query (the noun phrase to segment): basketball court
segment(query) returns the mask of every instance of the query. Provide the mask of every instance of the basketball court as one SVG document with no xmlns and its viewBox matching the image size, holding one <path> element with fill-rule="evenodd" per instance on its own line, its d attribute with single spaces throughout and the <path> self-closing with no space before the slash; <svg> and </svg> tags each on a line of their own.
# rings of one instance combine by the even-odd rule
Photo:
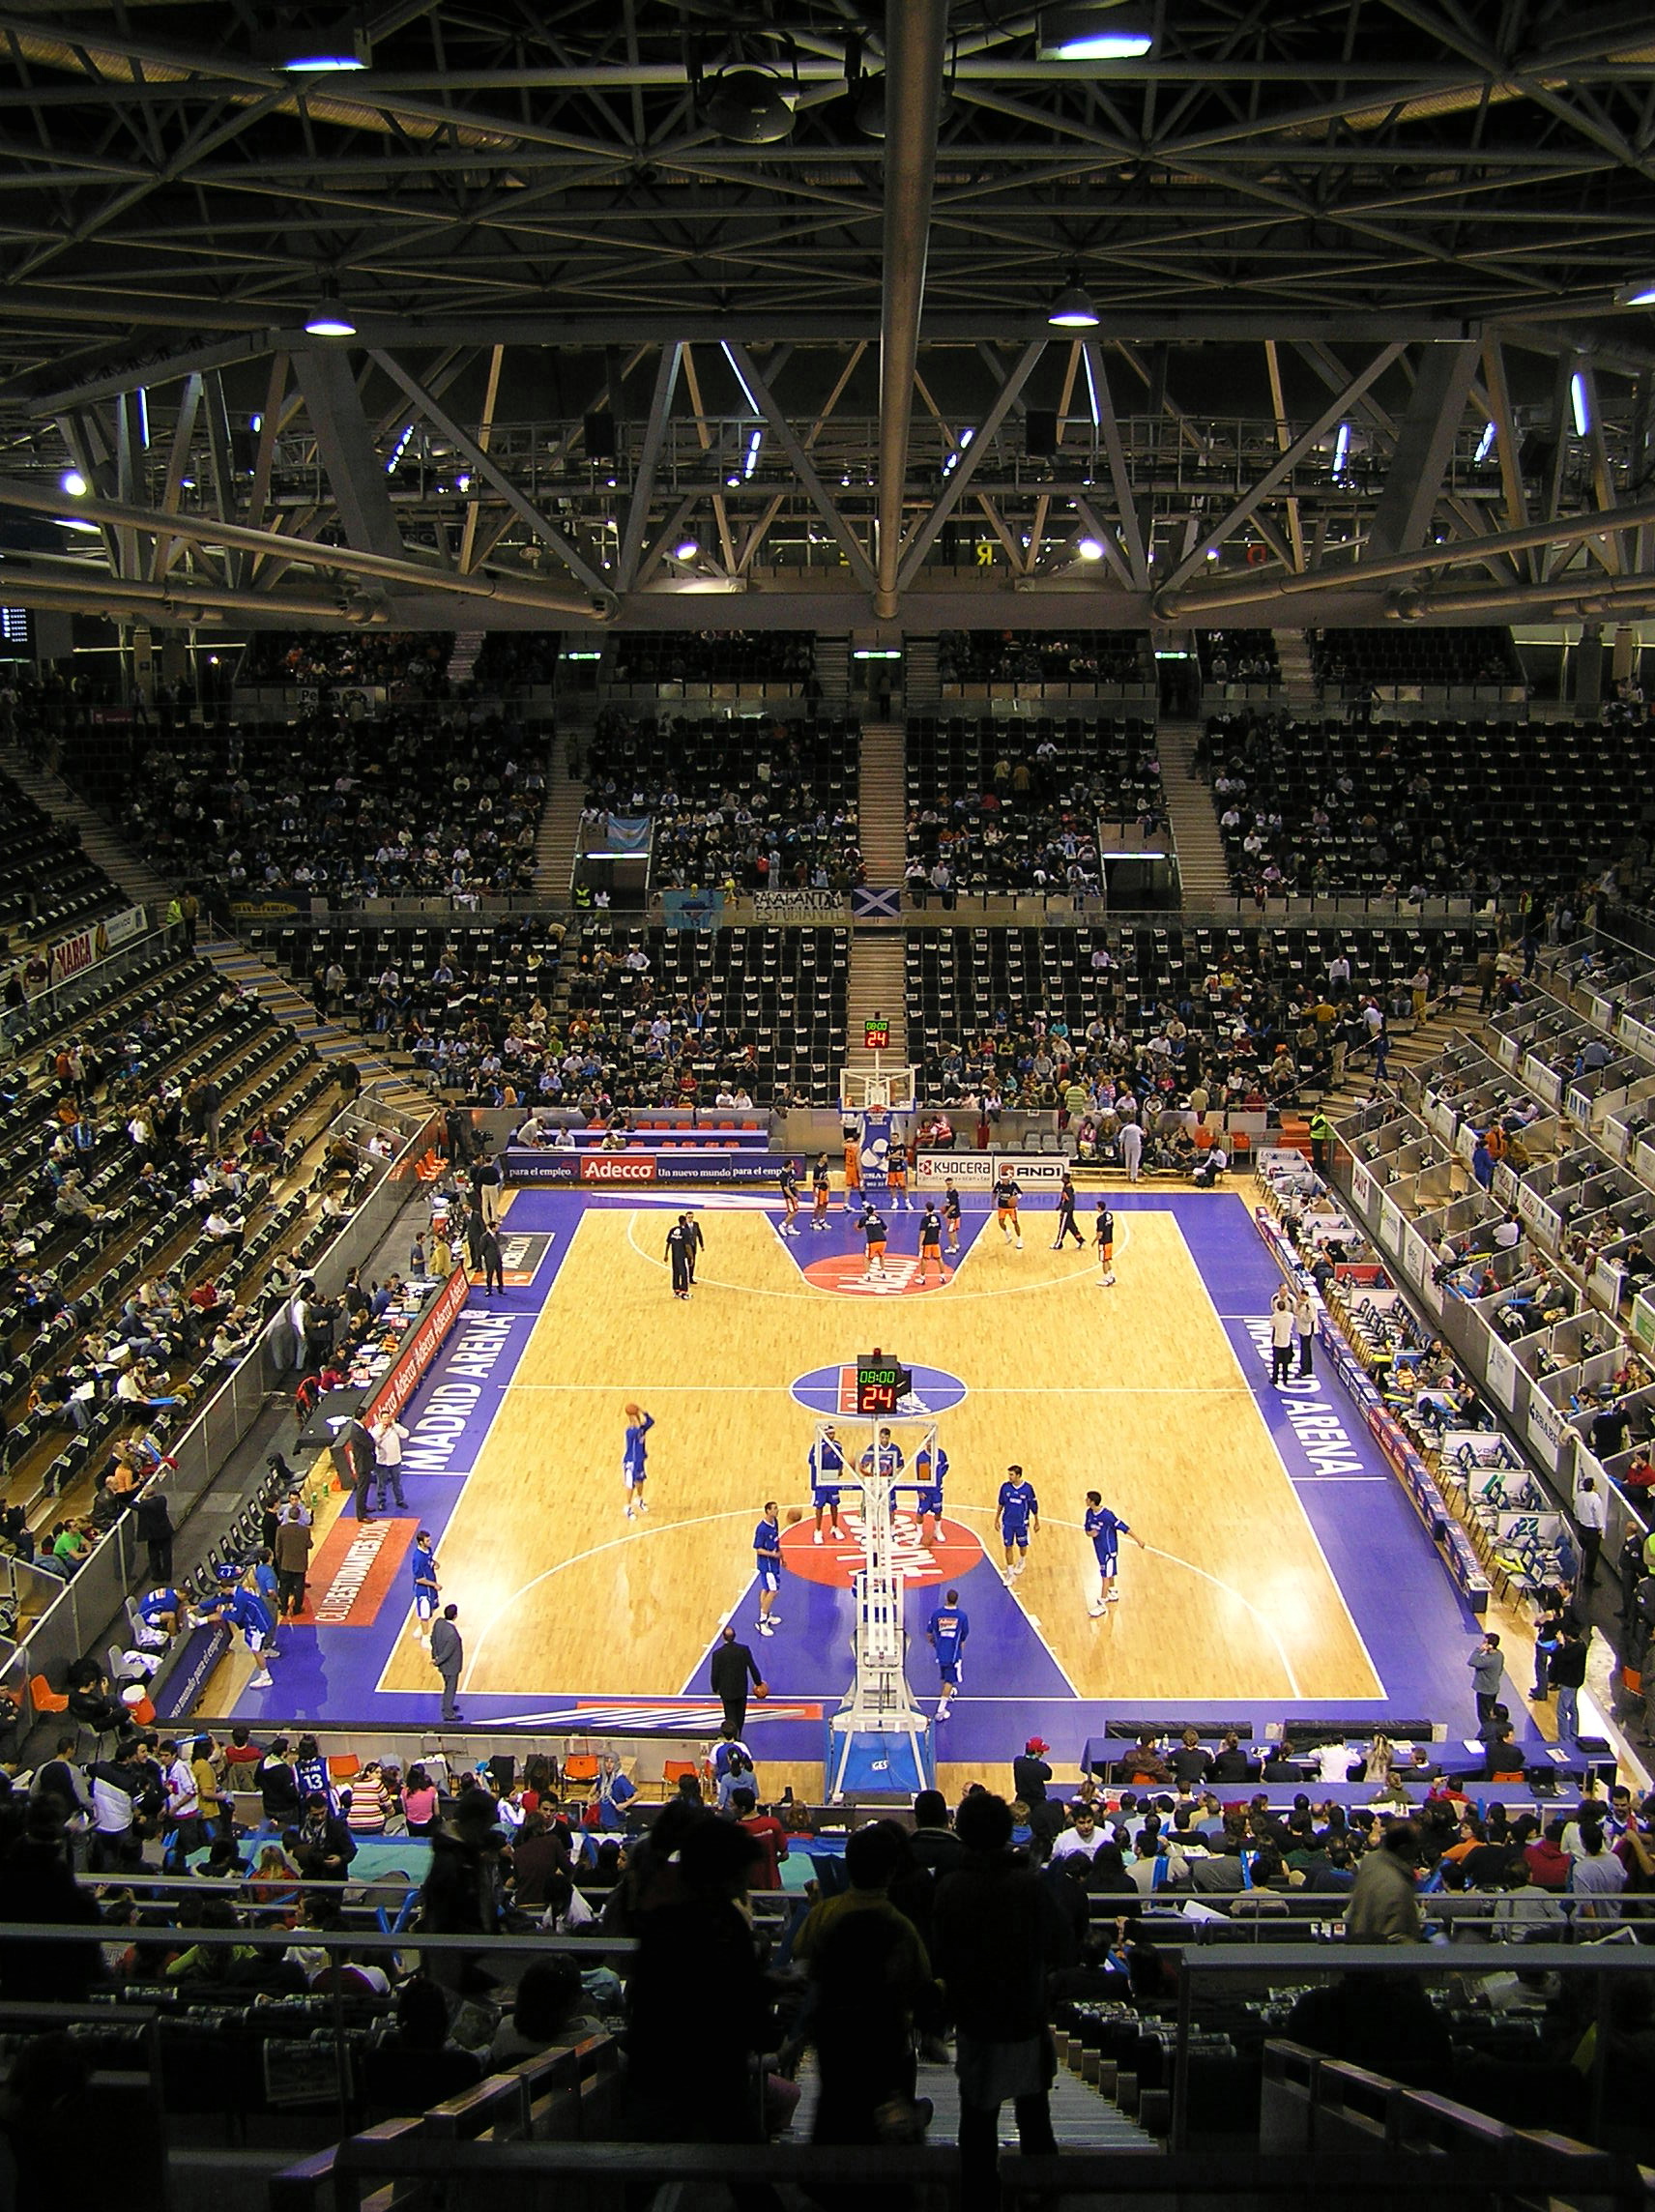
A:
<svg viewBox="0 0 1655 2212">
<path fill-rule="evenodd" d="M 1023 1251 L 1004 1241 L 982 1196 L 966 1195 L 962 1247 L 942 1286 L 917 1285 L 917 1210 L 892 1211 L 886 1278 L 869 1282 L 854 1224 L 836 1194 L 828 1230 L 783 1237 L 780 1200 L 722 1192 L 693 1201 L 707 1239 L 690 1301 L 671 1297 L 663 1237 L 686 1197 L 516 1191 L 507 1212 L 507 1289 L 472 1297 L 406 1415 L 406 1516 L 319 1527 L 307 1621 L 283 1629 L 274 1689 L 252 1692 L 238 1654 L 209 1683 L 203 1709 L 250 1721 L 436 1723 L 440 1686 L 413 1629 L 407 1553 L 419 1526 L 436 1533 L 444 1600 L 457 1603 L 467 1653 L 459 1704 L 472 1726 L 694 1733 L 716 1726 L 706 1657 L 727 1619 L 755 1651 L 771 1693 L 749 1719 L 767 1758 L 813 1760 L 852 1681 L 857 1490 L 845 1493 L 843 1542 L 813 1543 L 807 1456 L 820 1419 L 847 1408 L 848 1366 L 876 1343 L 914 1371 L 914 1396 L 891 1425 L 911 1451 L 933 1421 L 949 1462 L 941 1542 L 926 1552 L 907 1499 L 898 1515 L 912 1691 L 932 1711 L 938 1679 L 923 1625 L 944 1587 L 957 1586 L 971 1621 L 962 1690 L 936 1739 L 939 1759 L 1001 1760 L 1036 1731 L 1068 1759 L 1112 1716 L 1243 1718 L 1254 1709 L 1371 1718 L 1459 1709 L 1471 1622 L 1407 1500 L 1335 1384 L 1273 1392 L 1258 1327 L 1279 1277 L 1239 1193 L 1118 1192 L 1117 1284 L 1104 1289 L 1091 1254 L 1050 1249 L 1056 1214 L 1025 1199 Z M 1009 1586 L 1001 1573 L 994 1499 L 1012 1461 L 1033 1480 L 1042 1512 L 1026 1571 Z M 1121 1548 L 1121 1603 L 1090 1616 L 1096 1571 L 1081 1521 L 1092 1487 L 1147 1542 Z M 752 1531 L 768 1498 L 781 1504 L 785 1570 L 773 1638 L 758 1635 Z M 628 1400 L 650 1411 L 648 1514 L 628 1521 L 619 1467 Z M 847 1413 L 840 1428 L 856 1457 L 872 1432 Z"/>
</svg>

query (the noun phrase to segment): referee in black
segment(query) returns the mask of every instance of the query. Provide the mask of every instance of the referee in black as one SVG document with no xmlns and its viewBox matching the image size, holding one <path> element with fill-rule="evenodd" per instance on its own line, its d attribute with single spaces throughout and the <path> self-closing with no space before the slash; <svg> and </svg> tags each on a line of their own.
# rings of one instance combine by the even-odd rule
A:
<svg viewBox="0 0 1655 2212">
<path fill-rule="evenodd" d="M 690 1295 L 690 1286 L 693 1278 L 692 1252 L 684 1217 L 681 1215 L 668 1232 L 665 1240 L 666 1256 L 671 1265 L 672 1291 L 675 1298 L 687 1299 Z"/>
<path fill-rule="evenodd" d="M 1071 1175 L 1065 1173 L 1062 1178 L 1058 1209 L 1058 1232 L 1053 1250 L 1061 1250 L 1068 1236 L 1072 1235 L 1077 1245 L 1084 1250 L 1086 1246 L 1086 1239 L 1078 1228 L 1075 1211 L 1076 1196 Z"/>
</svg>

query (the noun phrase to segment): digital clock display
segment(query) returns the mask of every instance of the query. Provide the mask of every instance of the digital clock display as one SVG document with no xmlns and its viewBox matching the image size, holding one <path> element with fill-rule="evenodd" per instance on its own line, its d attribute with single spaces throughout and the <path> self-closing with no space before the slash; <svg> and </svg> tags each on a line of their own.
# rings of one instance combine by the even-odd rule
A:
<svg viewBox="0 0 1655 2212">
<path fill-rule="evenodd" d="M 857 1371 L 857 1412 L 868 1416 L 890 1415 L 896 1412 L 902 1400 L 912 1389 L 912 1373 L 893 1360 L 858 1360 Z"/>
<path fill-rule="evenodd" d="M 864 1048 L 874 1051 L 888 1049 L 890 1041 L 890 1024 L 886 1018 L 864 1020 Z"/>
</svg>

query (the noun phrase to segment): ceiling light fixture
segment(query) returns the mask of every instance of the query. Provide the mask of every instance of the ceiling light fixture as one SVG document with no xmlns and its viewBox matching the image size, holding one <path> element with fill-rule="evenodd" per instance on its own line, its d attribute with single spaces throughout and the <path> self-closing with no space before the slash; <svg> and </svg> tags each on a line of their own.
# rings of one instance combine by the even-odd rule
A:
<svg viewBox="0 0 1655 2212">
<path fill-rule="evenodd" d="M 1577 370 L 1570 378 L 1570 399 L 1575 431 L 1579 437 L 1587 437 L 1592 427 L 1587 382 L 1583 372 Z"/>
<path fill-rule="evenodd" d="M 1054 328 L 1081 330 L 1097 328 L 1101 318 L 1088 294 L 1077 283 L 1071 283 L 1060 293 L 1048 311 L 1047 324 Z"/>
<path fill-rule="evenodd" d="M 1100 539 L 1094 536 L 1087 536 L 1078 540 L 1077 550 L 1080 558 L 1089 562 L 1096 562 L 1104 557 L 1104 547 Z"/>
<path fill-rule="evenodd" d="M 1625 283 L 1615 291 L 1614 304 L 1620 307 L 1636 307 L 1655 306 L 1655 276 L 1650 276 Z"/>
<path fill-rule="evenodd" d="M 775 77 L 749 67 L 725 72 L 710 81 L 702 108 L 706 120 L 721 138 L 737 143 L 763 144 L 779 142 L 791 136 L 795 123 L 794 109 Z"/>
<path fill-rule="evenodd" d="M 698 539 L 691 535 L 685 535 L 676 544 L 673 549 L 673 559 L 683 563 L 692 560 L 698 555 L 700 548 Z"/>
<path fill-rule="evenodd" d="M 1151 53 L 1155 44 L 1154 8 L 1135 0 L 1075 0 L 1075 4 L 1043 8 L 1037 19 L 1037 50 L 1041 60 L 1081 61 L 1109 61 L 1142 59 Z"/>
<path fill-rule="evenodd" d="M 348 337 L 356 335 L 356 325 L 340 304 L 338 280 L 330 275 L 319 281 L 320 303 L 305 321 L 305 328 L 307 335 L 325 337 Z"/>
<path fill-rule="evenodd" d="M 363 71 L 371 64 L 371 44 L 363 11 L 352 9 L 313 27 L 299 25 L 263 34 L 254 40 L 254 51 L 259 59 L 288 73 L 321 73 Z M 276 15 L 297 11 L 276 11 Z"/>
<path fill-rule="evenodd" d="M 64 493 L 73 498 L 85 497 L 89 489 L 88 481 L 78 469 L 72 468 L 65 471 L 60 478 L 60 487 Z"/>
</svg>

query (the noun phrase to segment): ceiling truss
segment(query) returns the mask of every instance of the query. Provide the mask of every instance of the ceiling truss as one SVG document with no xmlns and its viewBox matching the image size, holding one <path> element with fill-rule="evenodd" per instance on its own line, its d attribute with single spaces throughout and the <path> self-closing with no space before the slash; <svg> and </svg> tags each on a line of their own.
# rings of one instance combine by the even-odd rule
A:
<svg viewBox="0 0 1655 2212">
<path fill-rule="evenodd" d="M 259 38 L 338 9 L 177 0 L 0 1 L 0 581 L 7 599 L 160 620 L 451 622 L 740 625 L 932 621 L 1124 625 L 1467 618 L 1501 604 L 1566 616 L 1653 608 L 1649 314 L 1616 310 L 1616 289 L 1655 261 L 1655 31 L 1644 4 L 1424 0 L 1162 0 L 1158 48 L 1146 62 L 1045 61 L 1025 18 L 980 0 L 747 0 L 719 9 L 696 0 L 416 0 L 370 9 L 371 67 L 310 78 L 284 73 Z M 709 87 L 732 65 L 769 71 L 794 114 L 783 137 L 757 145 L 723 137 Z M 1074 339 L 1047 327 L 1049 302 L 1070 282 L 1090 293 L 1100 326 Z M 317 343 L 303 328 L 326 285 L 358 327 L 355 342 Z M 54 487 L 69 467 L 90 487 L 66 533 Z"/>
</svg>

